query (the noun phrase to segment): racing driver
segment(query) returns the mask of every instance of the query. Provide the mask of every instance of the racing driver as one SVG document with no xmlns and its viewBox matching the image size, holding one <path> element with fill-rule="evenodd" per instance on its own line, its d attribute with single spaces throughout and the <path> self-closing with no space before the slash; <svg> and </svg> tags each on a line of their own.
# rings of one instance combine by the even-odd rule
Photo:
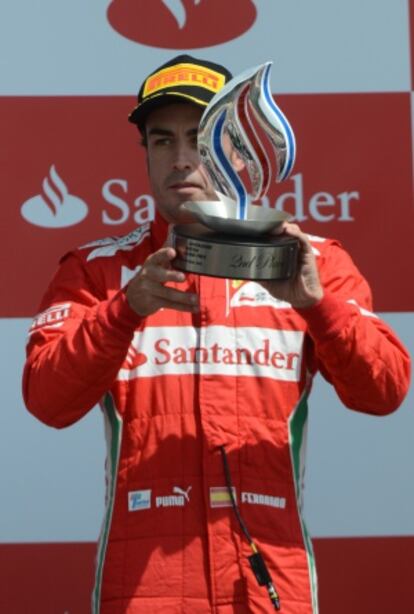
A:
<svg viewBox="0 0 414 614">
<path fill-rule="evenodd" d="M 370 287 L 337 241 L 306 236 L 295 224 L 286 223 L 283 230 L 300 241 L 299 272 L 290 281 L 263 284 L 187 274 L 172 268 L 175 252 L 168 242 L 169 225 L 190 222 L 181 206 L 184 201 L 214 200 L 215 192 L 197 154 L 197 129 L 202 112 L 215 93 L 232 77 L 226 67 L 182 54 L 155 70 L 143 83 L 129 120 L 139 128 L 147 155 L 149 177 L 157 207 L 156 219 L 125 236 L 92 242 L 65 255 L 43 299 L 30 333 L 23 383 L 26 406 L 41 421 L 58 429 L 71 425 L 100 403 L 105 421 L 108 445 L 106 512 L 98 546 L 93 614 L 138 614 L 158 611 L 167 614 L 257 614 L 281 609 L 284 614 L 318 613 L 314 557 L 301 513 L 302 483 L 308 397 L 313 376 L 320 370 L 349 409 L 381 416 L 397 409 L 407 393 L 410 367 L 408 353 L 387 325 L 372 313 Z M 241 170 L 242 162 L 233 151 L 228 152 L 236 170 Z"/>
</svg>

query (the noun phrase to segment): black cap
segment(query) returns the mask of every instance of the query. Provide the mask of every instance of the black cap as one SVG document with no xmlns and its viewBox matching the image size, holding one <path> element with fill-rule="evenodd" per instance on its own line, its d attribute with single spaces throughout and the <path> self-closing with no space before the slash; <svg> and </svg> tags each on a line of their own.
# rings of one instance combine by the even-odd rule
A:
<svg viewBox="0 0 414 614">
<path fill-rule="evenodd" d="M 143 130 L 147 116 L 158 107 L 174 102 L 187 101 L 205 108 L 215 94 L 232 78 L 231 74 L 224 66 L 211 62 L 194 58 L 188 55 L 179 55 L 163 65 L 150 74 L 142 84 L 138 94 L 138 104 L 129 116 L 129 121 L 138 125 L 139 129 Z"/>
</svg>

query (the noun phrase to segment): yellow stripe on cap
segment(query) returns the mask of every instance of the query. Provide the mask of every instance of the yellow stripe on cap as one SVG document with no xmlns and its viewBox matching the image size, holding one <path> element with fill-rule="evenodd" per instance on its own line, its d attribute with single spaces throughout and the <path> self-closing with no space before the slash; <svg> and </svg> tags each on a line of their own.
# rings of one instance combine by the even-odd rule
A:
<svg viewBox="0 0 414 614">
<path fill-rule="evenodd" d="M 156 98 L 162 95 L 170 95 L 182 97 L 191 101 L 199 105 L 206 106 L 209 104 L 205 101 L 193 96 L 180 92 L 169 91 L 163 94 L 162 92 L 153 95 L 144 100 L 134 108 L 132 114 L 131 112 L 130 117 L 143 103 Z"/>
<path fill-rule="evenodd" d="M 225 82 L 225 76 L 217 71 L 197 65 L 189 63 L 183 63 L 172 67 L 168 67 L 157 72 L 150 76 L 145 83 L 143 94 L 143 99 L 152 94 L 163 89 L 178 86 L 196 86 L 201 87 L 215 93 L 219 91 L 223 86 Z"/>
<path fill-rule="evenodd" d="M 182 97 L 190 100 L 200 105 L 207 106 L 208 104 L 206 101 L 199 99 L 196 97 L 181 92 L 170 91 L 165 94 L 167 95 L 173 95 Z"/>
</svg>

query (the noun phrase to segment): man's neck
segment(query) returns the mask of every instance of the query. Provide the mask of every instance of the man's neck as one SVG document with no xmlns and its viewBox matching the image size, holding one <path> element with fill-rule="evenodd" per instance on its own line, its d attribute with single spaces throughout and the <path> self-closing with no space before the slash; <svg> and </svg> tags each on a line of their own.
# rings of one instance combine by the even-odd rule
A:
<svg viewBox="0 0 414 614">
<path fill-rule="evenodd" d="M 169 226 L 168 222 L 164 219 L 158 211 L 156 211 L 154 220 L 151 226 L 151 237 L 154 250 L 153 251 L 160 249 L 165 242 L 167 238 Z"/>
</svg>

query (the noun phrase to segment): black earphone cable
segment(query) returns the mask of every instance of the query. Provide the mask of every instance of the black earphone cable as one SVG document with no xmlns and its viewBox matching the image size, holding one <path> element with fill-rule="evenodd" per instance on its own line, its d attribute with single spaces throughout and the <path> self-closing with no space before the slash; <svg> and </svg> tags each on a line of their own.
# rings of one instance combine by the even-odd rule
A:
<svg viewBox="0 0 414 614">
<path fill-rule="evenodd" d="M 258 549 L 241 515 L 236 499 L 226 452 L 224 446 L 220 446 L 227 489 L 231 500 L 232 507 L 242 531 L 248 542 L 252 550 L 253 554 L 248 557 L 249 563 L 260 586 L 266 586 L 269 597 L 275 609 L 279 611 L 281 609 L 279 596 L 262 555 Z"/>
</svg>

